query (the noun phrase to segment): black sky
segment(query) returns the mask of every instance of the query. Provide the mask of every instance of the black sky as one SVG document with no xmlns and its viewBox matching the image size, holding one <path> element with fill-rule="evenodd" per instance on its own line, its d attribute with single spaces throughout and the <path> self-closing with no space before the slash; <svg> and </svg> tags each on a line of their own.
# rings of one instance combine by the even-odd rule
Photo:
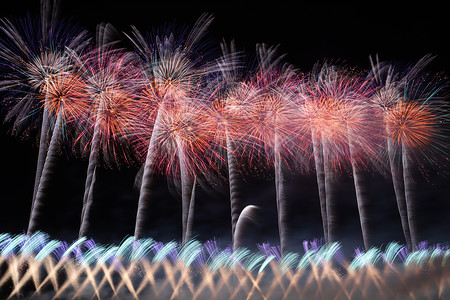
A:
<svg viewBox="0 0 450 300">
<path fill-rule="evenodd" d="M 448 38 L 448 20 L 445 9 L 441 7 L 409 6 L 397 8 L 374 5 L 349 6 L 345 5 L 313 6 L 303 5 L 296 1 L 281 3 L 277 1 L 269 2 L 260 1 L 248 2 L 219 2 L 211 1 L 200 4 L 192 4 L 188 1 L 179 4 L 171 1 L 153 1 L 150 5 L 145 1 L 81 1 L 70 1 L 74 4 L 63 3 L 62 10 L 64 15 L 72 16 L 92 30 L 98 22 L 110 22 L 122 30 L 128 31 L 130 23 L 143 30 L 154 28 L 168 22 L 192 25 L 203 12 L 214 13 L 215 19 L 210 31 L 211 35 L 219 40 L 223 38 L 227 40 L 235 39 L 238 46 L 253 54 L 255 43 L 265 43 L 269 45 L 280 45 L 280 53 L 287 53 L 287 60 L 301 69 L 309 70 L 314 63 L 323 59 L 342 60 L 351 65 L 357 65 L 361 67 L 368 67 L 368 56 L 378 54 L 383 59 L 406 60 L 416 60 L 426 54 L 431 53 L 438 56 L 434 66 L 437 70 L 448 68 L 449 47 Z"/>
<path fill-rule="evenodd" d="M 409 6 L 398 9 L 375 2 L 357 6 L 335 5 L 331 6 L 303 5 L 299 1 L 285 2 L 215 2 L 197 3 L 165 1 L 84 1 L 63 1 L 61 3 L 61 16 L 70 18 L 93 32 L 97 23 L 109 22 L 121 31 L 129 32 L 131 23 L 142 31 L 150 31 L 165 24 L 192 25 L 204 11 L 216 16 L 207 37 L 213 46 L 223 39 L 235 40 L 238 48 L 253 56 L 256 43 L 279 45 L 279 53 L 287 53 L 286 60 L 303 71 L 309 71 L 317 61 L 330 60 L 365 69 L 370 67 L 368 56 L 378 54 L 381 59 L 405 62 L 413 62 L 430 53 L 437 56 L 429 67 L 430 71 L 450 74 L 450 44 L 448 11 L 442 7 Z M 26 229 L 30 206 L 37 152 L 36 142 L 28 140 L 24 141 L 8 136 L 6 127 L 2 126 L 0 131 L 2 172 L 4 177 L 1 183 L 0 232 L 20 232 Z M 127 234 L 132 234 L 138 194 L 132 187 L 137 165 L 119 170 L 100 170 L 99 176 L 94 237 L 104 242 L 118 242 Z M 62 156 L 60 167 L 54 180 L 55 191 L 50 198 L 51 209 L 46 216 L 44 229 L 60 239 L 72 240 L 76 237 L 86 166 L 87 162 Z M 422 217 L 422 237 L 433 242 L 449 241 L 450 226 L 447 221 L 450 216 L 450 208 L 448 196 L 450 179 L 432 175 L 429 181 L 419 179 Z M 378 244 L 402 239 L 391 183 L 378 175 L 369 175 L 368 180 L 373 200 L 373 227 Z M 297 176 L 290 178 L 292 198 L 307 199 L 292 206 L 299 215 L 294 224 L 298 228 L 298 239 L 312 239 L 320 236 L 320 211 L 317 203 L 314 176 Z M 225 192 L 210 193 L 200 192 L 199 211 L 194 230 L 202 240 L 215 236 L 227 240 L 229 233 L 229 214 Z M 149 225 L 149 234 L 159 240 L 177 239 L 181 235 L 179 225 L 179 203 L 161 180 L 158 192 L 161 201 L 155 203 L 155 212 Z M 275 207 L 271 179 L 270 175 L 262 178 L 249 178 L 246 194 L 249 204 L 258 204 L 269 207 L 260 214 L 267 223 L 256 229 L 260 237 L 253 236 L 256 243 L 270 240 L 277 232 L 273 215 Z M 341 239 L 361 244 L 355 202 L 351 182 L 348 178 L 342 178 Z M 39 10 L 39 1 L 9 1 L 8 7 L 2 4 L 1 17 L 22 16 L 29 12 L 37 16 Z"/>
</svg>

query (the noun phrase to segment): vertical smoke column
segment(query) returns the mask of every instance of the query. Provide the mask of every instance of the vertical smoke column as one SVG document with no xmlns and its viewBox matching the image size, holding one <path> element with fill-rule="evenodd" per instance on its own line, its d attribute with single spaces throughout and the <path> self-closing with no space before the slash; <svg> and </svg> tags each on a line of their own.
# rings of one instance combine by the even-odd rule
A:
<svg viewBox="0 0 450 300">
<path fill-rule="evenodd" d="M 234 246 L 236 225 L 240 214 L 242 210 L 242 201 L 240 197 L 240 187 L 241 181 L 239 175 L 237 171 L 238 165 L 234 152 L 235 152 L 235 148 L 234 143 L 231 139 L 227 130 L 226 133 L 226 151 L 227 155 L 228 175 L 229 179 L 230 201 L 231 212 L 232 232 L 232 242 Z"/>
<path fill-rule="evenodd" d="M 86 176 L 80 225 L 79 232 L 79 237 L 87 236 L 89 231 L 91 210 L 94 202 L 93 195 L 94 197 L 94 189 L 96 178 L 97 165 L 99 164 L 99 159 L 101 135 L 100 124 L 105 104 L 104 102 L 103 95 L 105 91 L 101 91 L 96 97 L 98 98 L 95 100 L 99 102 L 94 122 L 94 126 L 88 163 L 88 167 Z M 96 30 L 96 45 L 98 53 L 97 55 L 109 55 L 106 47 L 110 44 L 115 42 L 115 37 L 117 33 L 114 27 L 108 23 L 106 24 L 102 23 L 97 25 Z M 104 66 L 101 66 L 97 71 L 101 73 L 105 71 L 101 69 Z M 89 74 L 92 76 L 96 76 L 96 74 Z"/>
<path fill-rule="evenodd" d="M 348 140 L 350 159 L 355 190 L 358 210 L 360 221 L 364 246 L 366 251 L 370 249 L 371 245 L 371 238 L 368 223 L 369 218 L 368 215 L 368 198 L 367 193 L 362 175 L 360 169 L 356 160 L 356 146 L 354 143 L 348 124 L 347 123 Z"/>
<path fill-rule="evenodd" d="M 185 244 L 188 241 L 192 238 L 192 231 L 194 219 L 195 207 L 195 198 L 196 192 L 197 178 L 195 175 L 192 186 L 192 189 L 189 206 L 189 210 L 187 219 L 186 230 L 184 241 Z"/>
<path fill-rule="evenodd" d="M 435 166 L 439 165 L 436 158 L 447 154 L 448 134 L 443 131 L 443 125 L 448 122 L 448 110 L 442 99 L 441 91 L 447 84 L 438 77 L 421 71 L 426 67 L 434 57 L 430 55 L 426 55 L 416 63 L 403 70 L 399 70 L 392 64 L 381 63 L 377 60 L 376 64 L 371 60 L 372 70 L 370 76 L 379 88 L 373 99 L 380 109 L 384 113 L 385 131 L 390 168 L 398 207 L 405 238 L 409 249 L 414 250 L 418 243 L 417 220 L 417 213 L 413 197 L 412 166 L 412 150 L 414 155 L 421 154 L 425 161 Z"/>
<path fill-rule="evenodd" d="M 285 160 L 285 155 L 290 155 L 291 151 L 287 147 L 286 140 L 297 134 L 290 123 L 294 114 L 294 97 L 298 80 L 296 73 L 290 65 L 281 63 L 281 57 L 275 57 L 276 47 L 268 47 L 265 45 L 257 45 L 257 49 L 259 62 L 259 70 L 248 84 L 252 86 L 253 92 L 250 98 L 252 103 L 251 121 L 249 125 L 249 135 L 256 145 L 262 149 L 269 160 L 268 162 L 274 167 L 276 199 L 279 235 L 282 254 L 288 252 L 289 242 L 289 231 L 290 215 L 288 211 L 288 201 L 286 193 L 284 172 L 287 167 Z"/>
<path fill-rule="evenodd" d="M 337 218 L 336 209 L 337 205 L 336 200 L 334 182 L 334 169 L 332 164 L 331 155 L 328 148 L 327 142 L 322 139 L 322 145 L 324 165 L 324 185 L 326 204 L 328 235 L 327 242 L 332 243 L 336 241 Z"/>
<path fill-rule="evenodd" d="M 139 192 L 139 196 L 134 235 L 135 238 L 138 239 L 142 238 L 145 226 L 146 219 L 150 212 L 150 208 L 151 190 L 153 178 L 153 167 L 154 151 L 156 151 L 157 136 L 159 135 L 159 129 L 162 110 L 161 105 L 158 109 L 147 150 L 146 158 L 144 164 L 144 172 L 143 170 L 142 180 Z"/>
<path fill-rule="evenodd" d="M 287 197 L 285 189 L 285 181 L 284 174 L 283 170 L 286 168 L 285 163 L 281 155 L 280 145 L 281 143 L 279 135 L 275 128 L 274 139 L 274 162 L 275 178 L 276 200 L 278 215 L 278 227 L 280 240 L 280 244 L 282 253 L 287 253 L 288 249 L 289 235 L 288 210 L 288 205 Z"/>
<path fill-rule="evenodd" d="M 45 101 L 43 109 L 49 112 L 49 116 L 57 116 L 50 142 L 50 146 L 46 157 L 38 190 L 31 214 L 29 228 L 29 233 L 32 233 L 38 229 L 38 224 L 39 216 L 44 205 L 44 200 L 58 155 L 58 147 L 63 137 L 63 126 L 66 126 L 75 120 L 79 120 L 85 118 L 90 107 L 90 103 L 85 96 L 85 84 L 78 74 L 66 73 L 55 75 L 48 79 L 45 86 Z"/>
<path fill-rule="evenodd" d="M 405 193 L 404 192 L 404 183 L 402 171 L 402 166 L 398 158 L 398 152 L 401 152 L 401 149 L 395 149 L 394 143 L 390 135 L 391 129 L 390 131 L 389 125 L 386 125 L 387 138 L 387 148 L 389 159 L 389 163 L 392 179 L 395 195 L 400 216 L 401 223 L 406 242 L 408 249 L 412 250 L 411 236 L 408 221 Z"/>
<path fill-rule="evenodd" d="M 324 159 L 321 142 L 320 143 L 321 138 L 317 136 L 318 134 L 314 128 L 311 128 L 311 134 L 313 150 L 315 166 L 319 197 L 323 228 L 325 242 L 328 242 L 328 227 L 327 208 L 325 184 Z"/>
<path fill-rule="evenodd" d="M 414 188 L 412 172 L 411 162 L 408 156 L 408 150 L 404 141 L 402 144 L 402 160 L 403 174 L 405 193 L 405 200 L 408 219 L 409 231 L 411 239 L 411 249 L 414 250 L 418 245 L 419 241 L 417 223 L 417 212 L 416 203 L 414 197 Z"/>
<path fill-rule="evenodd" d="M 89 235 L 91 212 L 94 201 L 94 188 L 97 174 L 96 170 L 101 162 L 111 165 L 120 165 L 123 159 L 127 162 L 127 142 L 136 125 L 140 110 L 137 99 L 137 82 L 140 82 L 140 69 L 135 66 L 135 57 L 132 53 L 107 47 L 103 45 L 97 45 L 85 53 L 78 61 L 79 67 L 86 82 L 86 93 L 91 102 L 89 117 L 85 119 L 86 124 L 81 132 L 80 137 L 87 136 L 87 142 L 84 148 L 90 153 L 87 167 L 79 232 L 79 237 Z M 104 29 L 105 36 L 114 28 L 106 25 Z M 106 42 L 106 38 L 100 35 L 99 39 Z M 99 26 L 98 30 L 104 27 Z"/>
<path fill-rule="evenodd" d="M 191 197 L 192 195 L 193 181 L 188 172 L 186 168 L 186 161 L 183 144 L 179 138 L 177 138 L 176 141 L 179 162 L 181 185 L 182 207 L 182 240 L 184 244 L 188 238 L 191 238 L 186 236 L 191 234 L 191 232 L 187 232 Z"/>
<path fill-rule="evenodd" d="M 221 43 L 222 55 L 217 61 L 217 66 L 220 71 L 219 82 L 213 85 L 213 95 L 220 98 L 213 102 L 211 110 L 214 114 L 211 122 L 214 124 L 216 134 L 217 144 L 225 150 L 228 175 L 231 221 L 232 245 L 235 246 L 235 238 L 236 226 L 243 207 L 241 196 L 241 187 L 242 181 L 241 176 L 238 171 L 239 167 L 239 163 L 237 159 L 237 150 L 240 145 L 240 139 L 243 134 L 242 126 L 245 126 L 245 102 L 246 98 L 243 92 L 245 90 L 241 81 L 242 73 L 239 69 L 241 68 L 241 60 L 240 56 L 236 50 L 234 42 L 232 40 L 229 45 L 224 42 Z"/>
<path fill-rule="evenodd" d="M 41 177 L 37 192 L 35 202 L 33 203 L 27 232 L 28 236 L 38 230 L 39 224 L 39 219 L 42 209 L 44 205 L 42 200 L 45 196 L 46 191 L 50 182 L 51 175 L 53 174 L 54 165 L 56 164 L 58 156 L 58 152 L 59 140 L 62 134 L 63 113 L 61 108 L 58 114 L 47 154 L 43 168 Z"/>
<path fill-rule="evenodd" d="M 89 228 L 89 218 L 91 210 L 93 203 L 93 190 L 96 177 L 96 169 L 98 164 L 100 137 L 100 121 L 102 113 L 104 100 L 99 95 L 99 107 L 96 115 L 94 128 L 90 151 L 89 160 L 85 184 L 85 188 L 84 192 L 80 226 L 79 233 L 79 237 L 87 236 Z"/>
<path fill-rule="evenodd" d="M 35 205 L 36 199 L 36 195 L 39 189 L 39 185 L 47 154 L 47 142 L 49 126 L 49 115 L 47 110 L 44 104 L 40 136 L 38 155 L 35 178 L 32 200 L 31 212 L 33 212 Z M 32 232 L 28 232 L 29 234 Z"/>
<path fill-rule="evenodd" d="M 39 187 L 40 181 L 42 174 L 46 158 L 47 152 L 47 142 L 49 127 L 49 115 L 45 105 L 46 100 L 44 100 L 43 112 L 40 137 L 38 156 L 33 193 L 32 198 L 32 205 L 31 210 L 33 215 L 33 209 L 38 206 L 42 208 L 42 204 L 36 204 L 36 197 Z M 48 42 L 48 34 L 51 22 L 53 22 L 57 17 L 59 8 L 59 4 L 57 0 L 53 0 L 53 6 L 51 5 L 50 0 L 41 0 L 40 6 L 41 22 L 42 38 L 44 43 Z M 27 233 L 31 233 L 29 229 Z"/>
</svg>

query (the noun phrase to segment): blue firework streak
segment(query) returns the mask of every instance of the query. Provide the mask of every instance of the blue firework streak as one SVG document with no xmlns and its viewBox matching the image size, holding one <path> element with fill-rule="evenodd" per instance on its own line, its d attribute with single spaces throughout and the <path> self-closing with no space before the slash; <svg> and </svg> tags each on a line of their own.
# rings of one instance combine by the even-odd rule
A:
<svg viewBox="0 0 450 300">
<path fill-rule="evenodd" d="M 195 240 L 179 243 L 172 241 L 164 244 L 150 239 L 137 240 L 133 237 L 126 238 L 118 245 L 98 245 L 91 239 L 82 238 L 69 243 L 53 239 L 41 231 L 29 236 L 23 234 L 13 235 L 0 233 L 0 265 L 5 272 L 0 275 L 0 287 L 4 287 L 9 282 L 12 288 L 9 298 L 28 292 L 25 284 L 32 281 L 34 295 L 42 295 L 44 285 L 52 285 L 54 298 L 63 297 L 82 298 L 90 295 L 98 298 L 109 297 L 130 298 L 153 297 L 181 299 L 188 293 L 193 299 L 202 299 L 207 293 L 217 297 L 233 298 L 236 293 L 245 291 L 249 296 L 258 294 L 269 299 L 277 296 L 277 289 L 284 290 L 284 299 L 313 299 L 324 297 L 330 293 L 342 294 L 347 299 L 352 299 L 372 293 L 380 297 L 394 296 L 396 285 L 389 282 L 401 281 L 408 294 L 415 293 L 415 287 L 405 287 L 406 282 L 419 278 L 425 269 L 431 272 L 426 284 L 437 285 L 437 297 L 445 297 L 450 291 L 450 281 L 447 275 L 450 250 L 447 246 L 439 244 L 428 246 L 425 242 L 415 251 L 408 253 L 405 246 L 397 243 L 389 243 L 385 249 L 372 248 L 367 251 L 355 250 L 355 256 L 350 260 L 344 259 L 340 243 L 322 244 L 317 240 L 304 242 L 304 253 L 286 253 L 279 255 L 279 249 L 266 244 L 256 253 L 242 247 L 233 251 L 231 245 L 222 249 L 217 241 L 210 241 L 203 244 Z M 336 266 L 344 270 L 344 275 L 336 270 Z M 224 286 L 233 287 L 228 291 L 223 291 Z M 311 289 L 315 290 L 315 295 L 309 295 Z M 289 280 L 287 285 L 283 283 L 285 279 Z M 169 294 L 163 296 L 165 289 Z M 267 287 L 267 280 L 272 283 Z"/>
<path fill-rule="evenodd" d="M 47 234 L 38 231 L 30 236 L 23 234 L 11 235 L 7 233 L 0 234 L 0 256 L 6 260 L 12 256 L 32 257 L 41 261 L 45 258 L 50 258 L 57 261 L 68 258 L 79 265 L 90 265 L 110 262 L 114 259 L 130 263 L 147 260 L 153 263 L 167 262 L 176 263 L 181 262 L 187 267 L 193 265 L 197 267 L 207 265 L 214 269 L 221 267 L 233 268 L 240 266 L 252 270 L 257 266 L 267 265 L 267 261 L 275 261 L 283 269 L 305 268 L 313 264 L 317 266 L 329 264 L 335 261 L 354 270 L 362 268 L 367 265 L 375 265 L 381 261 L 386 264 L 399 264 L 420 266 L 430 262 L 440 260 L 444 263 L 450 258 L 450 250 L 448 246 L 443 244 L 429 245 L 424 242 L 421 247 L 415 251 L 409 252 L 404 245 L 394 242 L 390 243 L 383 249 L 374 247 L 367 251 L 355 249 L 355 254 L 353 259 L 349 261 L 343 257 L 341 244 L 337 242 L 329 244 L 318 245 L 316 241 L 305 241 L 305 244 L 313 245 L 306 248 L 302 256 L 299 252 L 280 255 L 279 248 L 266 244 L 259 247 L 259 252 L 253 253 L 248 249 L 240 248 L 233 251 L 231 246 L 223 248 L 216 242 L 208 241 L 203 244 L 193 239 L 183 244 L 173 241 L 164 244 L 151 238 L 146 238 L 138 240 L 131 236 L 125 239 L 118 245 L 98 245 L 91 239 L 81 238 L 69 243 L 49 238 Z"/>
<path fill-rule="evenodd" d="M 1 73 L 0 90 L 3 95 L 2 103 L 7 112 L 5 119 L 13 122 L 12 133 L 20 134 L 31 125 L 36 126 L 35 122 L 40 120 L 42 111 L 42 89 L 46 81 L 52 76 L 66 72 L 70 67 L 67 49 L 79 52 L 90 42 L 87 32 L 79 27 L 67 21 L 55 21 L 50 24 L 49 32 L 44 34 L 41 29 L 41 20 L 28 16 L 23 18 L 9 19 L 2 19 L 0 27 L 0 67 Z"/>
</svg>

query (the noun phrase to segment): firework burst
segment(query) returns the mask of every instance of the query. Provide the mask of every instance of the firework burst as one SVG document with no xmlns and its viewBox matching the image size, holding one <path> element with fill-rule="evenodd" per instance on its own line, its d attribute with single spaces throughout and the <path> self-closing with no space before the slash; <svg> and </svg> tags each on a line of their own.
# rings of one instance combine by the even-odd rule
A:
<svg viewBox="0 0 450 300">
<path fill-rule="evenodd" d="M 253 159 L 264 157 L 266 166 L 274 166 L 275 176 L 276 198 L 280 240 L 282 251 L 286 251 L 288 247 L 289 227 L 287 197 L 284 187 L 284 173 L 289 166 L 288 158 L 292 156 L 292 150 L 289 146 L 295 133 L 294 128 L 290 122 L 295 114 L 295 88 L 299 83 L 297 75 L 291 66 L 281 62 L 281 57 L 275 57 L 276 48 L 258 44 L 257 48 L 259 63 L 258 70 L 246 83 L 250 91 L 248 101 L 250 112 L 246 132 L 246 140 L 244 145 L 245 155 L 248 155 L 250 163 Z"/>
<path fill-rule="evenodd" d="M 186 172 L 191 176 L 197 173 L 203 173 L 209 171 L 209 164 L 204 157 L 210 147 L 213 131 L 209 127 L 209 123 L 204 121 L 205 117 L 203 113 L 207 108 L 204 103 L 196 98 L 192 98 L 183 101 L 177 100 L 176 103 L 166 103 L 163 108 L 159 126 L 160 129 L 156 137 L 158 146 L 156 155 L 161 158 L 155 165 L 157 169 L 161 170 L 164 174 L 170 174 L 180 176 L 181 172 Z"/>
<path fill-rule="evenodd" d="M 136 97 L 137 83 L 140 79 L 141 74 L 135 63 L 134 54 L 102 47 L 98 47 L 91 50 L 78 59 L 78 67 L 86 82 L 86 93 L 92 102 L 91 110 L 85 121 L 84 128 L 79 137 L 80 141 L 86 140 L 85 149 L 89 149 L 89 162 L 86 179 L 80 230 L 79 236 L 84 236 L 88 234 L 90 209 L 93 203 L 93 192 L 96 170 L 101 154 L 104 161 L 118 164 L 123 158 L 126 162 L 128 157 L 126 138 L 137 128 L 139 112 L 139 105 Z"/>
<path fill-rule="evenodd" d="M 67 53 L 67 49 L 71 49 L 76 52 L 84 48 L 88 42 L 87 33 L 78 29 L 69 23 L 53 20 L 45 25 L 49 31 L 42 32 L 38 30 L 47 20 L 27 18 L 11 21 L 3 18 L 0 28 L 3 35 L 0 41 L 0 56 L 3 76 L 0 89 L 5 95 L 3 102 L 9 110 L 5 117 L 5 121 L 13 121 L 12 134 L 19 134 L 26 129 L 35 127 L 38 121 L 42 121 L 41 125 L 39 149 L 29 228 L 29 232 L 35 231 L 38 225 L 37 218 L 40 209 L 44 206 L 43 201 L 44 194 L 40 192 L 41 198 L 37 198 L 39 189 L 43 189 L 44 185 L 40 188 L 42 175 L 44 171 L 47 153 L 47 138 L 50 127 L 50 118 L 45 99 L 46 86 L 52 82 L 51 77 L 68 71 L 71 67 L 70 59 Z M 52 164 L 49 160 L 47 169 L 51 168 Z M 55 137 L 55 143 L 59 137 Z M 41 104 L 44 98 L 44 105 Z M 61 127 L 57 124 L 56 128 Z M 55 145 L 52 149 L 56 150 Z"/>
<path fill-rule="evenodd" d="M 42 98 L 41 102 L 43 106 L 43 109 L 47 110 L 52 116 L 57 116 L 61 112 L 63 118 L 66 124 L 85 119 L 91 107 L 91 102 L 87 96 L 86 98 L 86 84 L 80 75 L 66 72 L 49 77 L 44 86 L 42 86 L 42 91 L 38 98 Z"/>
<path fill-rule="evenodd" d="M 319 189 L 319 193 L 325 240 L 330 241 L 335 240 L 335 214 L 334 210 L 335 202 L 333 190 L 333 170 L 339 170 L 350 163 L 355 183 L 356 195 L 360 216 L 364 242 L 366 247 L 370 246 L 367 227 L 367 212 L 365 208 L 367 203 L 360 173 L 361 169 L 367 168 L 368 157 L 374 156 L 377 152 L 377 133 L 374 129 L 377 120 L 375 110 L 368 105 L 368 98 L 372 92 L 369 81 L 362 80 L 360 74 L 325 64 L 321 66 L 317 65 L 313 71 L 305 81 L 304 89 L 299 94 L 299 110 L 298 119 L 299 131 L 302 137 L 306 136 L 312 146 L 310 157 L 313 157 Z"/>
<path fill-rule="evenodd" d="M 81 51 L 88 43 L 87 33 L 70 24 L 61 21 L 52 23 L 48 38 L 44 39 L 41 33 L 38 29 L 41 21 L 33 18 L 25 18 L 14 20 L 2 19 L 0 28 L 3 35 L 0 41 L 1 48 L 0 52 L 2 75 L 1 85 L 0 89 L 5 95 L 3 102 L 8 108 L 8 112 L 5 117 L 5 121 L 13 121 L 12 134 L 21 134 L 29 125 L 36 126 L 35 122 L 41 119 L 45 122 L 45 118 L 39 117 L 42 113 L 41 106 L 43 87 L 50 77 L 67 72 L 71 69 L 71 65 L 67 49 L 71 49 L 76 52 Z"/>
<path fill-rule="evenodd" d="M 144 71 L 144 95 L 141 107 L 144 116 L 138 139 L 138 148 L 144 149 L 145 159 L 140 192 L 135 231 L 135 237 L 142 237 L 145 222 L 151 196 L 151 182 L 155 168 L 174 174 L 179 174 L 181 179 L 183 239 L 186 234 L 190 198 L 192 197 L 192 175 L 197 167 L 202 164 L 203 159 L 196 162 L 192 159 L 192 155 L 196 156 L 197 151 L 206 147 L 207 142 L 196 136 L 198 133 L 193 132 L 194 127 L 201 126 L 197 123 L 202 108 L 198 105 L 202 105 L 195 95 L 201 94 L 198 90 L 205 76 L 216 70 L 216 65 L 207 63 L 198 58 L 197 53 L 199 43 L 206 30 L 212 21 L 212 16 L 206 14 L 201 16 L 185 38 L 176 39 L 173 34 L 151 38 L 145 38 L 135 27 L 131 39 L 141 60 L 141 64 Z M 158 155 L 163 155 L 164 159 L 157 159 Z M 191 111 L 194 106 L 198 111 Z M 175 157 L 179 163 L 173 162 Z M 163 151 L 156 152 L 158 148 Z"/>
<path fill-rule="evenodd" d="M 239 170 L 244 161 L 244 145 L 249 141 L 247 131 L 248 126 L 251 122 L 251 105 L 250 100 L 254 92 L 252 88 L 244 81 L 242 74 L 242 57 L 240 53 L 236 51 L 234 41 L 229 44 L 222 42 L 222 56 L 217 62 L 219 71 L 204 89 L 205 93 L 204 99 L 207 99 L 209 110 L 206 109 L 208 126 L 212 129 L 212 149 L 211 153 L 219 171 L 222 164 L 226 164 L 229 189 L 231 216 L 231 227 L 232 245 L 242 245 L 242 234 L 236 233 L 237 224 L 242 216 L 241 213 L 245 207 L 241 197 L 241 193 L 242 177 Z M 208 181 L 215 177 L 210 175 Z"/>
<path fill-rule="evenodd" d="M 439 79 L 423 73 L 432 56 L 426 56 L 416 64 L 403 69 L 393 64 L 374 62 L 369 73 L 336 65 L 316 64 L 310 73 L 301 73 L 276 54 L 277 47 L 256 45 L 257 65 L 248 71 L 233 43 L 222 43 L 222 55 L 210 50 L 204 36 L 213 19 L 209 14 L 202 15 L 190 30 L 168 32 L 167 28 L 152 35 L 143 35 L 134 27 L 127 37 L 135 52 L 117 48 L 118 33 L 110 23 L 97 26 L 96 44 L 91 46 L 86 33 L 57 19 L 58 0 L 41 0 L 41 19 L 0 20 L 0 89 L 6 122 L 10 122 L 12 134 L 27 136 L 40 126 L 39 152 L 31 213 L 27 235 L 0 234 L 0 296 L 19 297 L 30 289 L 39 297 L 42 293 L 54 298 L 70 296 L 74 299 L 95 296 L 100 299 L 104 288 L 114 299 L 130 293 L 133 298 L 215 298 L 223 293 L 225 298 L 260 297 L 267 299 L 364 298 L 368 295 L 381 298 L 396 297 L 391 278 L 411 297 L 418 290 L 424 298 L 447 297 L 449 247 L 428 248 L 419 242 L 413 179 L 417 166 L 423 171 L 448 159 L 448 107 L 441 95 L 444 85 Z M 108 167 L 132 163 L 136 159 L 143 162 L 134 235 L 117 246 L 99 246 L 86 238 L 90 233 L 97 170 L 103 162 Z M 75 133 L 77 139 L 71 147 L 79 146 L 88 159 L 78 240 L 72 244 L 52 239 L 38 231 L 51 176 L 59 154 L 59 147 L 71 137 L 67 133 Z M 364 179 L 364 172 L 373 167 L 381 171 L 389 168 L 407 247 L 391 243 L 384 252 L 373 247 L 368 209 L 369 201 Z M 220 250 L 215 242 L 207 242 L 204 247 L 192 238 L 197 188 L 205 181 L 213 184 L 226 177 L 228 181 L 231 218 L 232 246 Z M 293 246 L 294 229 L 292 219 L 299 216 L 293 208 L 287 186 L 288 172 L 296 168 L 302 172 L 315 168 L 325 242 L 303 242 L 305 252 L 302 257 Z M 260 174 L 273 172 L 280 246 L 257 245 L 262 253 L 253 253 L 245 247 L 251 223 L 259 223 L 260 207 L 246 203 L 261 195 L 258 190 L 244 200 L 241 193 L 243 166 Z M 152 181 L 157 172 L 173 182 L 181 196 L 182 243 L 162 243 L 143 238 L 152 200 Z M 365 252 L 357 249 L 352 261 L 345 260 L 337 241 L 339 225 L 337 178 L 344 171 L 352 175 Z M 432 276 L 425 281 L 420 279 L 422 269 L 423 265 Z"/>
<path fill-rule="evenodd" d="M 446 139 L 448 135 L 442 125 L 448 123 L 448 114 L 442 101 L 441 91 L 444 85 L 436 76 L 430 80 L 430 75 L 425 73 L 424 69 L 431 60 L 432 56 L 425 56 L 414 65 L 402 70 L 396 66 L 382 62 L 372 63 L 372 70 L 370 76 L 378 88 L 370 100 L 379 107 L 384 123 L 385 140 L 389 164 L 402 225 L 406 241 L 410 249 L 417 247 L 419 239 L 417 231 L 416 218 L 417 213 L 415 202 L 413 198 L 413 163 L 417 162 L 422 171 L 426 164 L 421 164 L 424 158 L 428 164 L 436 165 L 440 158 L 446 155 Z"/>
</svg>

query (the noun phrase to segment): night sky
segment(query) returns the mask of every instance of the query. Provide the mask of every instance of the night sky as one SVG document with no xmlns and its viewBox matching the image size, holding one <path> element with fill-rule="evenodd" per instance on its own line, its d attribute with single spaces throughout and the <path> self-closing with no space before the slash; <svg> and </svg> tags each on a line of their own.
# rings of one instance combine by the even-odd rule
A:
<svg viewBox="0 0 450 300">
<path fill-rule="evenodd" d="M 279 45 L 279 54 L 286 53 L 286 60 L 305 72 L 309 71 L 316 62 L 326 60 L 364 69 L 370 68 L 369 56 L 378 54 L 381 59 L 412 63 L 429 53 L 438 56 L 429 66 L 428 71 L 450 75 L 450 43 L 447 10 L 440 7 L 404 7 L 400 10 L 374 3 L 358 6 L 304 6 L 292 3 L 264 2 L 213 3 L 195 4 L 159 1 L 149 5 L 144 1 L 61 1 L 61 14 L 93 32 L 99 22 L 110 22 L 120 31 L 130 32 L 130 24 L 142 31 L 151 31 L 166 24 L 192 25 L 203 12 L 214 13 L 215 19 L 205 39 L 215 48 L 224 37 L 227 41 L 234 39 L 238 48 L 244 51 L 250 57 L 254 55 L 256 43 Z M 0 129 L 2 178 L 0 182 L 0 232 L 20 233 L 26 230 L 30 209 L 38 149 L 36 137 L 26 140 L 8 136 L 8 126 L 2 125 Z M 124 237 L 133 234 L 138 195 L 132 184 L 140 165 L 136 164 L 119 169 L 99 168 L 95 193 L 96 201 L 92 218 L 94 239 L 103 243 L 120 242 Z M 55 171 L 53 190 L 49 192 L 48 207 L 42 229 L 56 238 L 71 241 L 77 238 L 87 161 L 61 153 L 60 163 Z M 450 241 L 450 178 L 431 170 L 429 178 L 416 177 L 416 194 L 419 208 L 420 238 L 433 243 Z M 291 240 L 300 247 L 302 241 L 321 237 L 322 232 L 315 174 L 291 174 L 287 182 L 294 217 L 292 223 L 295 233 Z M 391 241 L 403 242 L 402 233 L 391 182 L 376 172 L 367 172 L 366 179 L 371 198 L 371 228 L 377 245 L 384 245 Z M 259 223 L 249 229 L 249 245 L 268 241 L 277 243 L 275 194 L 272 174 L 269 170 L 258 174 L 247 174 L 243 194 L 247 203 L 260 206 Z M 220 188 L 198 189 L 197 210 L 193 233 L 202 241 L 215 237 L 220 239 L 225 246 L 230 240 L 230 215 L 226 183 Z M 155 198 L 147 234 L 159 241 L 179 240 L 181 236 L 181 213 L 180 198 L 161 176 L 155 185 Z M 348 247 L 363 246 L 352 180 L 349 176 L 341 175 L 337 186 L 339 206 L 339 238 Z M 39 9 L 39 1 L 13 1 L 6 7 L 2 4 L 1 17 L 22 16 L 29 12 L 37 16 Z"/>
</svg>

